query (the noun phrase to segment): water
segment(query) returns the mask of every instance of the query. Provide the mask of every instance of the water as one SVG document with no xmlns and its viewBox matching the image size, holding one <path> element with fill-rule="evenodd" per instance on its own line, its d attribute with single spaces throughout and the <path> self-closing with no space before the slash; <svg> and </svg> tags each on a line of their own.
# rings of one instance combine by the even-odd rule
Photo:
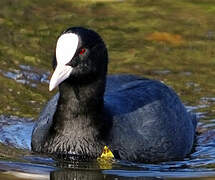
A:
<svg viewBox="0 0 215 180">
<path fill-rule="evenodd" d="M 14 80 L 18 83 L 21 83 L 26 85 L 30 85 L 32 87 L 36 87 L 38 83 L 49 83 L 48 76 L 51 74 L 48 72 L 44 72 L 46 73 L 39 72 L 35 69 L 34 69 L 29 66 L 24 65 L 20 65 L 19 68 L 21 69 L 13 69 L 10 71 L 6 71 L 8 72 L 1 71 L 2 75 L 6 77 Z"/>
</svg>

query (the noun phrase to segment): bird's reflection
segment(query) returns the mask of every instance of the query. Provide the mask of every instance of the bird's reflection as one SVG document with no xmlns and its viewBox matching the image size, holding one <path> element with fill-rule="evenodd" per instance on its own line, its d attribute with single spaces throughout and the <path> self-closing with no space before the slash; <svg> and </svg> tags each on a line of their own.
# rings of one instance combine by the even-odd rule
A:
<svg viewBox="0 0 215 180">
<path fill-rule="evenodd" d="M 102 170 L 80 170 L 82 169 L 77 170 L 71 169 L 63 169 L 55 171 L 54 171 L 50 173 L 50 180 L 162 180 L 159 178 L 141 177 L 122 177 L 114 175 L 107 175 L 102 173 Z"/>
</svg>

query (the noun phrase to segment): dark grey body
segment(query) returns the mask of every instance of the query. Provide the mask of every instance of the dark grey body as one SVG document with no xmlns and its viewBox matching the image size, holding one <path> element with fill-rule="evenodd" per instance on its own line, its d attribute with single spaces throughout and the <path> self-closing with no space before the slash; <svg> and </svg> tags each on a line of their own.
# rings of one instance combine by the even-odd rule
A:
<svg viewBox="0 0 215 180">
<path fill-rule="evenodd" d="M 194 140 L 196 124 L 195 116 L 188 113 L 178 97 L 173 90 L 162 83 L 157 81 L 126 75 L 117 75 L 113 76 L 108 76 L 104 98 L 104 112 L 103 117 L 108 128 L 104 128 L 105 138 L 91 139 L 83 138 L 88 132 L 88 128 L 71 125 L 70 130 L 74 132 L 64 131 L 63 136 L 56 145 L 58 149 L 48 151 L 52 153 L 61 149 L 62 153 L 66 153 L 76 155 L 87 155 L 93 158 L 98 157 L 101 152 L 104 145 L 108 146 L 114 154 L 116 158 L 131 161 L 147 162 L 168 161 L 183 158 L 191 152 Z M 52 127 L 54 112 L 55 114 L 59 96 L 59 92 L 48 102 L 35 125 L 32 136 L 32 150 L 41 152 L 45 143 L 49 142 L 48 136 Z M 77 140 L 77 136 L 81 137 L 83 134 L 82 139 Z"/>
</svg>

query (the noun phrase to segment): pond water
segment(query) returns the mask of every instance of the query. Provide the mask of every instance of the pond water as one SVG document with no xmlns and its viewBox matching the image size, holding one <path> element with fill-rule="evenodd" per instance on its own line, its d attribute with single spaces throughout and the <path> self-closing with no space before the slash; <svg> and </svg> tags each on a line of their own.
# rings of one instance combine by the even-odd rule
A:
<svg viewBox="0 0 215 180">
<path fill-rule="evenodd" d="M 59 1 L 55 0 L 38 0 L 34 1 L 0 0 L 0 97 L 1 101 L 0 106 L 0 179 L 12 180 L 31 179 L 57 179 L 90 180 L 109 179 L 113 180 L 128 179 L 215 179 L 215 85 L 214 81 L 215 49 L 215 27 L 214 18 L 215 4 L 214 0 L 201 1 L 201 0 L 190 1 L 184 0 L 163 0 L 159 1 L 147 0 L 126 0 L 122 1 L 114 0 L 96 0 L 88 1 L 82 0 L 78 3 L 68 0 Z M 59 162 L 48 156 L 32 153 L 30 149 L 31 132 L 35 120 L 45 103 L 53 95 L 48 90 L 49 77 L 51 70 L 51 62 L 57 37 L 62 30 L 69 26 L 81 26 L 79 25 L 94 29 L 102 35 L 108 47 L 110 60 L 109 67 L 109 74 L 123 73 L 134 74 L 163 81 L 177 92 L 189 111 L 195 112 L 199 120 L 197 130 L 195 146 L 192 153 L 182 161 L 164 162 L 157 164 L 139 164 L 122 161 L 100 163 L 96 161 L 90 162 Z"/>
</svg>

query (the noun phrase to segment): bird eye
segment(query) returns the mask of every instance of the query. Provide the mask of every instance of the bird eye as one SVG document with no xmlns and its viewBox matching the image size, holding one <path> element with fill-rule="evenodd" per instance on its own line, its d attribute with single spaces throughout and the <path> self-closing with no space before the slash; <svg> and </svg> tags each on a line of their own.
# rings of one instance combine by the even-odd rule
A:
<svg viewBox="0 0 215 180">
<path fill-rule="evenodd" d="M 80 54 L 81 55 L 85 53 L 86 49 L 84 48 L 80 49 L 79 55 Z"/>
</svg>

